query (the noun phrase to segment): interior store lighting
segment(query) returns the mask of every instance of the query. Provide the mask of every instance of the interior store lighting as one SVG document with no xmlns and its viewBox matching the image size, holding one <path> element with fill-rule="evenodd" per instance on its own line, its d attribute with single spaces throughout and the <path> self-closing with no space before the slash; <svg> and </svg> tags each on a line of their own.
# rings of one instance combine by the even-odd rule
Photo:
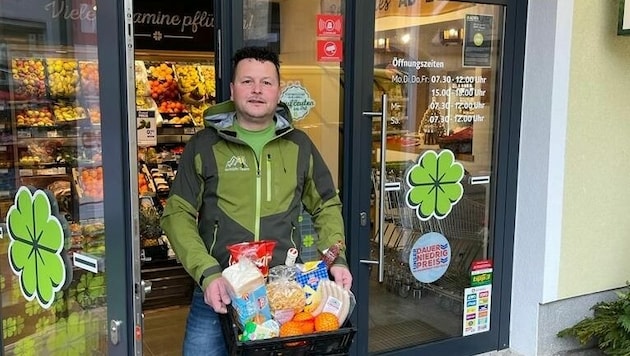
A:
<svg viewBox="0 0 630 356">
<path fill-rule="evenodd" d="M 463 43 L 464 32 L 463 28 L 458 29 L 454 28 L 445 29 L 440 32 L 440 39 L 443 45 L 455 45 Z"/>
<path fill-rule="evenodd" d="M 388 49 L 389 47 L 389 38 L 379 38 L 374 40 L 374 48 L 379 49 Z"/>
</svg>

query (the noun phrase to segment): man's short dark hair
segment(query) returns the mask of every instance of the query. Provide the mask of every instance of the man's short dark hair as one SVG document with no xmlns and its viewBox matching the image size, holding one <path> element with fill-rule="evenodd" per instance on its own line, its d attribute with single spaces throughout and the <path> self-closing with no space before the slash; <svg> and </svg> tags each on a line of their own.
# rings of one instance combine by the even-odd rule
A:
<svg viewBox="0 0 630 356">
<path fill-rule="evenodd" d="M 277 54 L 264 47 L 255 47 L 244 47 L 236 51 L 232 59 L 233 63 L 233 81 L 237 65 L 242 60 L 251 58 L 263 62 L 268 61 L 274 64 L 279 78 L 280 76 L 279 70 L 280 66 L 279 58 Z"/>
</svg>

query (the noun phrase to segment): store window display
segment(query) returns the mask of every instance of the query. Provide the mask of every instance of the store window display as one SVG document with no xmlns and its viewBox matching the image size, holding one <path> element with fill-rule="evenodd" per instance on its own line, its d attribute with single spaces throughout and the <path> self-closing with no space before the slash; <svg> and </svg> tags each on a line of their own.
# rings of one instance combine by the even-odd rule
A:
<svg viewBox="0 0 630 356">
<path fill-rule="evenodd" d="M 3 342 L 5 355 L 73 353 L 85 355 L 89 352 L 106 353 L 107 346 L 106 319 L 106 278 L 102 258 L 106 250 L 103 198 L 102 142 L 99 87 L 98 50 L 96 43 L 95 4 L 85 7 L 81 20 L 68 27 L 60 14 L 73 10 L 72 6 L 54 2 L 38 6 L 21 2 L 3 5 L 0 11 L 0 129 L 0 209 L 3 237 L 0 241 L 0 272 L 2 300 Z"/>
</svg>

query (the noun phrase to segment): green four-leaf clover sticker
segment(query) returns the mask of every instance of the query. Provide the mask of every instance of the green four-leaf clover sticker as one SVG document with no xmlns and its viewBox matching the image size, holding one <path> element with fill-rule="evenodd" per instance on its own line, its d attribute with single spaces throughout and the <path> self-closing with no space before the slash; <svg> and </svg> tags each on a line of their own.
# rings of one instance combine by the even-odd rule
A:
<svg viewBox="0 0 630 356">
<path fill-rule="evenodd" d="M 406 180 L 409 190 L 406 195 L 406 202 L 409 207 L 416 210 L 416 214 L 420 220 L 426 221 L 433 217 L 440 219 L 445 218 L 450 212 L 453 206 L 460 200 L 463 195 L 463 188 L 460 182 L 464 175 L 464 168 L 460 163 L 455 161 L 452 151 L 448 150 L 443 150 L 439 154 L 434 151 L 426 151 L 418 158 L 418 162 L 407 171 Z"/>
<path fill-rule="evenodd" d="M 7 213 L 7 224 L 10 241 L 8 255 L 11 268 L 15 275 L 19 277 L 20 289 L 25 298 L 30 301 L 36 298 L 42 307 L 46 309 L 50 307 L 55 298 L 55 293 L 62 289 L 66 281 L 66 269 L 61 255 L 64 245 L 64 232 L 59 219 L 52 214 L 50 201 L 44 191 L 38 190 L 32 193 L 27 187 L 22 186 L 18 191 L 15 197 L 14 204 Z"/>
<path fill-rule="evenodd" d="M 314 243 L 314 238 L 312 234 L 308 234 L 304 236 L 303 241 L 303 246 L 309 248 L 307 247 L 311 247 Z"/>
</svg>

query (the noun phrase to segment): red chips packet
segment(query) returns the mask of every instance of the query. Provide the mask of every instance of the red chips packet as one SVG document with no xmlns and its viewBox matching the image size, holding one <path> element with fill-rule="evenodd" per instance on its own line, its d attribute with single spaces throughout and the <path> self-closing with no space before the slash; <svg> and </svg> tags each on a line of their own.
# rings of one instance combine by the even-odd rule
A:
<svg viewBox="0 0 630 356">
<path fill-rule="evenodd" d="M 240 258 L 245 257 L 253 261 L 266 279 L 269 271 L 269 263 L 272 259 L 273 251 L 277 242 L 272 240 L 260 240 L 262 241 L 245 242 L 226 246 L 230 253 L 229 265 L 236 263 Z"/>
</svg>

